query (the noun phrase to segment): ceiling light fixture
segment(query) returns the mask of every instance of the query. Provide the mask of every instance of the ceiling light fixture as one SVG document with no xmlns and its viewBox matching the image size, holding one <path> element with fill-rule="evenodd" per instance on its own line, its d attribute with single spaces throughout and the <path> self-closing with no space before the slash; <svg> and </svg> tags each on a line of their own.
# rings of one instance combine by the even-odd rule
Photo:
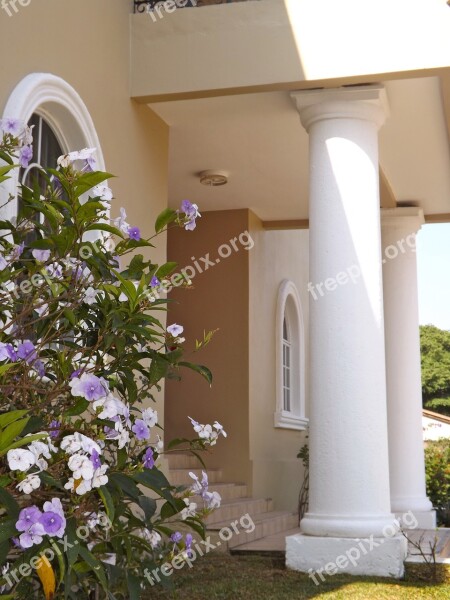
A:
<svg viewBox="0 0 450 600">
<path fill-rule="evenodd" d="M 206 170 L 199 174 L 201 184 L 207 186 L 221 186 L 227 184 L 228 180 L 228 173 L 224 171 L 218 170 Z"/>
</svg>

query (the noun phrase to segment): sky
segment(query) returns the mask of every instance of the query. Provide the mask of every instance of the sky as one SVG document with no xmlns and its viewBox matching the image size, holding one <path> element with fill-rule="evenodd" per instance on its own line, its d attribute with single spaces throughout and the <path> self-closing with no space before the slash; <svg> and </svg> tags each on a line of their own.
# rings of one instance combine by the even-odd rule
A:
<svg viewBox="0 0 450 600">
<path fill-rule="evenodd" d="M 432 324 L 442 329 L 450 330 L 450 223 L 424 225 L 418 233 L 417 241 L 418 284 L 419 306 L 419 324 Z"/>
</svg>

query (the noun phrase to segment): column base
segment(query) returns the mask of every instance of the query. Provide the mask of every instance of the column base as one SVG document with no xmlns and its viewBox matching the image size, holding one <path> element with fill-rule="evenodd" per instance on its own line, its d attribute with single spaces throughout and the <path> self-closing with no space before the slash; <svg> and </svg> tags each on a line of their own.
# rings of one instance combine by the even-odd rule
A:
<svg viewBox="0 0 450 600">
<path fill-rule="evenodd" d="M 420 529 L 430 530 L 431 529 L 436 529 L 437 525 L 436 514 L 435 510 L 422 511 L 412 510 L 405 513 L 396 512 L 395 516 L 401 524 L 403 529 L 407 530 Z M 405 514 L 409 517 L 407 521 L 405 517 Z M 411 516 L 414 516 L 415 520 L 411 519 Z"/>
<path fill-rule="evenodd" d="M 343 538 L 315 537 L 301 534 L 286 537 L 286 568 L 293 570 L 308 573 L 311 578 L 318 585 L 329 577 L 338 573 L 345 573 L 353 575 L 363 575 L 398 578 L 402 578 L 404 574 L 404 564 L 407 554 L 407 540 L 402 536 L 375 538 L 371 536 L 367 538 Z"/>
</svg>

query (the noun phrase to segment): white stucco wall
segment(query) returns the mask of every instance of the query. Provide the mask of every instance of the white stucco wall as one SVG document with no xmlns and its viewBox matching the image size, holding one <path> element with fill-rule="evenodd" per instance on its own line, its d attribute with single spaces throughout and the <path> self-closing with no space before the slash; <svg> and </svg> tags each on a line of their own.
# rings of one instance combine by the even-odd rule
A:
<svg viewBox="0 0 450 600">
<path fill-rule="evenodd" d="M 428 441 L 437 440 L 443 438 L 450 438 L 450 425 L 429 417 L 423 416 L 422 419 L 423 431 L 423 435 L 424 441 Z"/>
<path fill-rule="evenodd" d="M 303 477 L 302 460 L 295 458 L 306 438 L 306 432 L 274 428 L 274 413 L 276 409 L 276 394 L 275 323 L 278 289 L 284 279 L 292 280 L 298 289 L 302 307 L 305 328 L 306 378 L 308 370 L 308 230 L 276 231 L 263 231 L 259 218 L 250 214 L 250 228 L 255 244 L 250 253 L 249 351 L 250 393 L 250 456 L 253 466 L 253 495 L 257 497 L 264 495 L 274 498 L 276 509 L 296 510 L 299 492 Z M 306 380 L 306 417 L 308 414 L 308 385 Z"/>
</svg>

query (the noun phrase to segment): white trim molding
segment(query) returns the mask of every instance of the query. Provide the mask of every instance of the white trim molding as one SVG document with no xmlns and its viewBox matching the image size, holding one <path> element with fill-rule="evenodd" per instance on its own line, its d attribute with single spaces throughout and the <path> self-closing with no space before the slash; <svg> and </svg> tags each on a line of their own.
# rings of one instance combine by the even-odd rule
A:
<svg viewBox="0 0 450 600">
<path fill-rule="evenodd" d="M 277 300 L 276 315 L 276 410 L 274 414 L 274 427 L 298 430 L 305 430 L 308 425 L 308 420 L 305 416 L 305 341 L 303 315 L 299 293 L 294 283 L 289 280 L 283 280 L 279 288 Z M 291 340 L 291 404 L 289 412 L 284 409 L 283 378 L 283 325 L 285 317 L 287 319 Z"/>
<path fill-rule="evenodd" d="M 23 78 L 16 86 L 9 97 L 3 111 L 3 118 L 10 117 L 19 119 L 26 123 L 34 112 L 39 114 L 48 122 L 55 134 L 64 152 L 81 149 L 85 147 L 95 147 L 98 170 L 105 170 L 104 160 L 100 144 L 93 121 L 85 104 L 74 88 L 61 78 L 49 73 L 32 73 Z M 18 181 L 18 170 L 15 169 L 12 178 L 3 183 L 1 189 L 2 194 L 16 196 Z M 16 207 L 10 203 L 7 217 L 15 213 Z"/>
</svg>

